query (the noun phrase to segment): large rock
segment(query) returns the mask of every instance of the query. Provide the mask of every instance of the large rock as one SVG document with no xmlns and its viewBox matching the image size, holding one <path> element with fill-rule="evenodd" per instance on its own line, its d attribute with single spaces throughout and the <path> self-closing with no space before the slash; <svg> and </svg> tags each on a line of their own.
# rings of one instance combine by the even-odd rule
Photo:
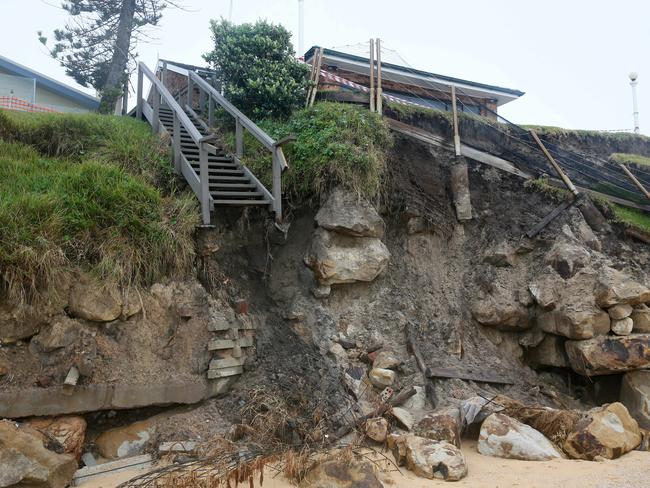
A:
<svg viewBox="0 0 650 488">
<path fill-rule="evenodd" d="M 560 296 L 559 290 L 562 286 L 562 281 L 554 271 L 549 267 L 546 272 L 528 285 L 528 290 L 537 304 L 544 310 L 551 310 L 555 308 Z"/>
<path fill-rule="evenodd" d="M 383 349 L 378 351 L 373 362 L 373 368 L 391 369 L 395 369 L 399 367 L 402 361 L 398 355 L 393 350 L 389 349 Z"/>
<path fill-rule="evenodd" d="M 300 488 L 383 488 L 384 484 L 379 479 L 376 465 L 368 461 L 356 461 L 349 463 L 342 460 L 332 460 L 317 464 L 314 468 L 310 470 L 300 484 Z"/>
<path fill-rule="evenodd" d="M 616 320 L 620 320 L 628 317 L 632 314 L 633 308 L 630 304 L 619 304 L 611 307 L 607 310 L 609 315 L 611 319 Z"/>
<path fill-rule="evenodd" d="M 38 333 L 39 329 L 47 323 L 47 318 L 41 313 L 30 306 L 18 307 L 11 307 L 8 303 L 0 301 L 0 343 L 13 343 L 19 340 L 25 339 Z"/>
<path fill-rule="evenodd" d="M 365 432 L 368 437 L 374 441 L 379 442 L 384 442 L 388 434 L 388 421 L 382 417 L 378 417 L 376 418 L 368 419 L 365 424 Z"/>
<path fill-rule="evenodd" d="M 483 255 L 483 261 L 498 267 L 512 267 L 516 265 L 517 259 L 516 251 L 513 248 L 507 241 L 501 241 L 501 242 L 488 248 Z"/>
<path fill-rule="evenodd" d="M 461 444 L 460 437 L 461 430 L 460 425 L 460 412 L 458 407 L 445 407 L 436 410 L 424 416 L 415 427 L 415 433 L 419 436 L 433 440 L 447 442 L 460 448 Z"/>
<path fill-rule="evenodd" d="M 526 355 L 527 362 L 532 368 L 547 367 L 561 367 L 559 368 L 569 367 L 569 361 L 564 346 L 565 338 L 555 335 L 546 335 L 539 345 L 529 348 Z"/>
<path fill-rule="evenodd" d="M 480 324 L 497 328 L 501 330 L 520 330 L 527 329 L 531 324 L 529 318 L 528 310 L 516 301 L 512 295 L 506 290 L 500 287 L 495 287 L 493 291 L 489 294 L 475 297 L 470 304 L 470 309 L 473 317 Z"/>
<path fill-rule="evenodd" d="M 116 289 L 109 287 L 103 287 L 98 283 L 87 278 L 81 278 L 72 288 L 70 292 L 69 305 L 70 313 L 76 317 L 98 322 L 107 322 L 115 320 L 119 317 L 122 312 L 122 300 L 120 295 Z"/>
<path fill-rule="evenodd" d="M 467 464 L 464 456 L 460 449 L 449 443 L 442 441 L 437 441 L 413 435 L 390 435 L 388 441 L 388 446 L 392 451 L 398 465 L 405 465 L 418 476 L 430 479 L 443 479 L 447 481 L 457 481 L 467 476 Z"/>
<path fill-rule="evenodd" d="M 43 418 L 30 420 L 22 424 L 45 435 L 49 439 L 55 440 L 61 447 L 64 453 L 73 455 L 78 462 L 81 459 L 85 438 L 87 424 L 84 418 L 79 416 L 66 416 L 55 418 Z"/>
<path fill-rule="evenodd" d="M 341 235 L 319 228 L 314 233 L 310 250 L 304 259 L 306 265 L 311 268 L 317 281 L 322 285 L 329 285 L 343 283 L 351 283 L 359 281 L 370 282 L 386 269 L 390 258 L 390 254 L 387 248 L 378 238 L 370 237 L 352 237 Z"/>
<path fill-rule="evenodd" d="M 650 334 L 633 334 L 626 336 L 601 336 L 582 341 L 566 341 L 565 346 L 572 369 L 578 373 L 587 376 L 592 376 L 617 373 L 650 367 Z"/>
<path fill-rule="evenodd" d="M 558 240 L 545 257 L 545 262 L 550 265 L 565 279 L 572 277 L 579 270 L 583 268 L 588 264 L 590 257 L 589 252 L 584 248 L 575 244 L 562 240 Z"/>
<path fill-rule="evenodd" d="M 629 412 L 635 419 L 642 428 L 650 430 L 650 370 L 640 370 L 626 373 L 623 377 L 620 395 L 620 401 L 625 405 Z"/>
<path fill-rule="evenodd" d="M 378 368 L 373 368 L 370 372 L 368 376 L 371 383 L 376 387 L 382 389 L 386 387 L 391 386 L 394 382 L 396 378 L 396 374 L 393 370 Z"/>
<path fill-rule="evenodd" d="M 600 459 L 614 459 L 634 449 L 640 444 L 642 439 L 637 422 L 631 417 L 625 406 L 617 402 L 590 410 L 576 424 L 573 431 L 569 433 L 563 447 L 564 451 L 571 457 L 577 459 L 595 460 Z"/>
<path fill-rule="evenodd" d="M 149 419 L 125 426 L 112 429 L 104 432 L 96 439 L 95 444 L 100 454 L 104 457 L 110 459 L 116 459 L 138 455 L 142 453 L 156 431 L 156 424 L 154 419 Z"/>
<path fill-rule="evenodd" d="M 589 339 L 595 336 L 608 334 L 611 324 L 609 315 L 604 311 L 591 304 L 582 302 L 584 303 L 564 304 L 558 309 L 547 312 L 543 312 L 537 316 L 537 324 L 543 331 L 552 334 L 561 335 L 571 339 Z"/>
<path fill-rule="evenodd" d="M 631 315 L 633 322 L 633 332 L 644 333 L 650 332 L 650 307 L 644 304 L 635 307 Z"/>
<path fill-rule="evenodd" d="M 64 348 L 76 341 L 79 336 L 80 325 L 77 321 L 66 316 L 58 319 L 48 326 L 43 328 L 32 340 L 31 344 L 39 350 L 43 352 L 50 352 L 60 348 Z"/>
<path fill-rule="evenodd" d="M 315 220 L 320 227 L 343 234 L 358 237 L 383 237 L 385 228 L 384 221 L 368 201 L 343 188 L 336 188 L 330 194 L 325 203 L 316 214 Z"/>
<path fill-rule="evenodd" d="M 66 454 L 58 454 L 45 448 L 40 438 L 20 430 L 12 423 L 8 421 L 0 421 L 0 487 L 7 487 L 14 486 L 30 488 L 65 488 L 70 483 L 77 468 L 77 462 L 73 456 Z"/>
<path fill-rule="evenodd" d="M 501 413 L 494 413 L 486 418 L 481 427 L 477 449 L 482 455 L 505 458 L 535 461 L 543 461 L 563 457 L 561 453 L 545 436 L 535 429 Z"/>
<path fill-rule="evenodd" d="M 621 336 L 625 336 L 631 334 L 633 327 L 633 321 L 630 317 L 626 317 L 619 320 L 611 320 L 611 331 L 615 334 Z"/>
<path fill-rule="evenodd" d="M 604 308 L 608 308 L 618 304 L 626 304 L 635 305 L 643 303 L 650 302 L 650 289 L 643 285 L 634 281 L 628 276 L 621 272 L 612 268 L 606 267 L 599 274 L 598 284 L 596 292 L 596 300 L 598 305 Z"/>
</svg>

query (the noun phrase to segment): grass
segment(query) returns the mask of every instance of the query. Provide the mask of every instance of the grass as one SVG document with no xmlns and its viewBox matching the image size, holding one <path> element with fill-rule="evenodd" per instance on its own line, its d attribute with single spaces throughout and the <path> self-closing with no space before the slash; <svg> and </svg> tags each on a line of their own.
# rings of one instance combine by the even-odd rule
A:
<svg viewBox="0 0 650 488">
<path fill-rule="evenodd" d="M 105 281 L 122 285 L 148 285 L 165 276 L 188 273 L 193 263 L 193 232 L 198 214 L 194 197 L 174 192 L 172 180 L 163 164 L 170 165 L 164 143 L 150 133 L 145 124 L 124 118 L 94 115 L 53 115 L 9 114 L 0 112 L 0 285 L 13 300 L 33 300 L 57 287 L 60 281 L 80 269 L 91 273 Z M 154 182 L 166 182 L 162 191 L 154 186 Z"/>
<path fill-rule="evenodd" d="M 646 166 L 650 166 L 650 157 L 648 157 L 636 154 L 622 153 L 614 153 L 610 155 L 610 159 L 616 162 L 621 163 L 629 163 Z"/>
<path fill-rule="evenodd" d="M 615 216 L 616 220 L 624 224 L 636 227 L 645 232 L 650 233 L 650 215 L 639 210 L 629 208 L 614 204 L 610 205 L 610 206 Z"/>
<path fill-rule="evenodd" d="M 351 105 L 328 102 L 321 102 L 310 108 L 297 111 L 287 120 L 262 120 L 259 126 L 277 140 L 288 135 L 296 135 L 296 141 L 283 147 L 290 168 L 283 176 L 283 193 L 299 202 L 317 198 L 334 185 L 342 185 L 369 198 L 377 196 L 381 191 L 386 170 L 386 161 L 393 142 L 387 125 L 378 115 Z M 261 181 L 270 189 L 272 169 L 270 153 L 247 133 L 245 141 L 245 153 L 244 162 Z M 234 146 L 234 138 L 231 134 L 227 139 L 228 146 Z"/>
</svg>

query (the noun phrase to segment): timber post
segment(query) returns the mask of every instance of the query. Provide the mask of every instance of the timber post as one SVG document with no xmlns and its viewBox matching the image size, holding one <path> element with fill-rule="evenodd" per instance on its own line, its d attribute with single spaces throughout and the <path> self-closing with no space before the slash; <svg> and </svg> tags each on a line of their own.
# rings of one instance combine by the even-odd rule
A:
<svg viewBox="0 0 650 488">
<path fill-rule="evenodd" d="M 530 129 L 529 131 L 531 135 L 546 157 L 559 176 L 572 194 L 576 197 L 580 194 L 574 185 L 555 160 L 541 140 L 533 129 Z"/>
<path fill-rule="evenodd" d="M 379 115 L 382 115 L 382 76 L 381 53 L 381 41 L 378 37 L 376 40 L 377 66 L 377 80 L 376 103 L 376 110 Z"/>
<path fill-rule="evenodd" d="M 136 98 L 137 96 L 136 105 L 136 118 L 140 121 L 142 118 L 142 110 L 143 102 L 142 98 L 143 94 L 143 74 L 139 65 L 138 67 L 137 81 Z"/>
<path fill-rule="evenodd" d="M 244 153 L 243 127 L 239 118 L 236 118 L 236 129 L 235 133 L 236 143 L 236 155 L 238 158 L 242 158 Z"/>
<path fill-rule="evenodd" d="M 208 153 L 205 141 L 200 141 L 199 148 L 199 170 L 200 192 L 200 196 L 202 219 L 204 225 L 210 225 L 211 218 L 210 213 L 210 204 L 209 181 L 208 158 Z"/>
<path fill-rule="evenodd" d="M 619 163 L 618 164 L 624 172 L 644 195 L 648 199 L 650 199 L 650 193 L 643 185 L 631 172 L 624 163 Z"/>
<path fill-rule="evenodd" d="M 369 44 L 370 50 L 369 63 L 370 72 L 369 102 L 369 109 L 371 112 L 375 112 L 375 48 L 374 39 L 370 39 Z"/>
<path fill-rule="evenodd" d="M 173 111 L 173 133 L 172 135 L 173 157 L 175 172 L 180 175 L 182 171 L 181 168 L 181 140 L 180 135 L 181 131 L 180 126 L 180 120 L 177 113 Z"/>
<path fill-rule="evenodd" d="M 315 101 L 316 95 L 318 90 L 318 86 L 320 79 L 320 73 L 322 62 L 323 53 L 323 49 L 319 49 L 317 52 L 317 57 L 315 70 L 314 81 L 314 85 L 311 94 L 308 106 L 312 107 Z"/>
<path fill-rule="evenodd" d="M 161 103 L 160 97 L 160 93 L 155 83 L 152 88 L 153 113 L 152 118 L 152 127 L 153 131 L 157 134 L 160 130 L 160 107 Z"/>
<path fill-rule="evenodd" d="M 452 108 L 454 140 L 455 156 L 461 156 L 461 150 L 459 130 L 457 109 L 456 88 L 454 85 L 451 85 L 451 90 Z"/>
</svg>

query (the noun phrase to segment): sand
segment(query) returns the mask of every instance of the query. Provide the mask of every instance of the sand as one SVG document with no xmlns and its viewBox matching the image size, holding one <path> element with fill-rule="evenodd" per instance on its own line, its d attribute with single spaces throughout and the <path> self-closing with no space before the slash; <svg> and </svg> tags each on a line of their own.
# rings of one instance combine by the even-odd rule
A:
<svg viewBox="0 0 650 488">
<path fill-rule="evenodd" d="M 463 447 L 469 468 L 469 475 L 461 481 L 449 483 L 442 481 L 419 478 L 403 467 L 400 472 L 386 473 L 385 488 L 428 488 L 438 486 L 447 486 L 451 488 L 509 488 L 513 487 L 530 488 L 650 488 L 650 452 L 633 451 L 616 460 L 600 462 L 594 462 L 574 460 L 557 460 L 545 462 L 521 461 L 482 456 L 476 450 L 475 443 L 466 442 Z M 142 473 L 142 471 L 120 473 L 80 485 L 84 488 L 113 488 L 132 477 Z M 265 476 L 264 488 L 288 488 L 292 486 L 284 479 L 272 479 L 272 473 Z"/>
</svg>

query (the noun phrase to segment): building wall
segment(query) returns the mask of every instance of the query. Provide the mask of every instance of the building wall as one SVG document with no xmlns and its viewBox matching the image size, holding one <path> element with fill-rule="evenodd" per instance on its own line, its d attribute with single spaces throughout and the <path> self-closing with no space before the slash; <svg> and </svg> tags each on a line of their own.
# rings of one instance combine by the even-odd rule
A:
<svg viewBox="0 0 650 488">
<path fill-rule="evenodd" d="M 12 75 L 0 69 L 0 96 L 13 96 L 29 102 L 33 102 L 34 92 L 34 83 L 33 79 L 26 78 Z"/>
<path fill-rule="evenodd" d="M 35 104 L 43 106 L 62 112 L 77 112 L 82 113 L 91 112 L 92 110 L 85 106 L 75 101 L 53 92 L 37 84 L 36 93 L 36 99 Z"/>
</svg>

